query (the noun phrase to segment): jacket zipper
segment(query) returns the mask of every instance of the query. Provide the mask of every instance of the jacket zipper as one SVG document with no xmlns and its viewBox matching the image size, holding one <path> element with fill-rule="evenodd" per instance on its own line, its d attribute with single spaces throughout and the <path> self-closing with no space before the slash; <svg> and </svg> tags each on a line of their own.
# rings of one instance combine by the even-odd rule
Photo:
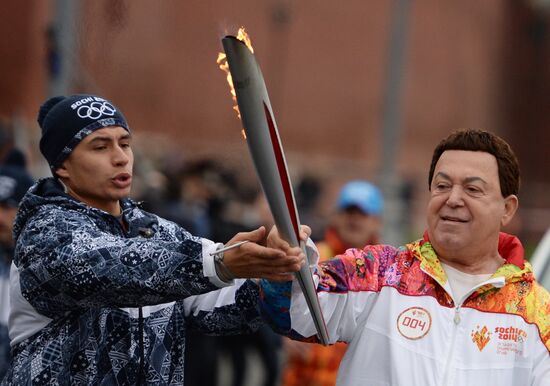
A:
<svg viewBox="0 0 550 386">
<path fill-rule="evenodd" d="M 478 289 L 486 285 L 490 284 L 496 287 L 502 287 L 505 283 L 504 277 L 497 277 L 481 283 L 474 287 L 461 298 L 459 304 L 455 306 L 455 314 L 453 320 L 453 332 L 450 349 L 447 356 L 443 378 L 442 386 L 448 386 L 452 384 L 450 384 L 451 370 L 451 363 L 453 362 L 455 351 L 455 344 L 458 330 L 461 319 L 460 311 L 462 306 L 467 299 Z"/>
<path fill-rule="evenodd" d="M 139 369 L 137 383 L 138 381 L 138 386 L 145 385 L 145 364 L 144 341 L 144 331 L 143 308 L 139 306 L 138 311 L 139 312 L 138 319 L 138 326 L 139 348 Z M 115 218 L 118 225 L 122 231 L 123 236 L 128 238 L 128 225 L 124 221 L 123 215 L 121 215 L 120 219 Z M 121 208 L 123 213 L 125 211 Z"/>
<path fill-rule="evenodd" d="M 450 368 L 453 361 L 455 349 L 454 350 L 459 325 L 461 321 L 460 310 L 461 305 L 455 306 L 455 314 L 453 320 L 454 323 L 452 336 L 451 343 L 447 356 L 445 368 L 443 375 L 443 381 L 442 385 L 445 386 L 449 385 L 449 380 L 451 372 Z"/>
<path fill-rule="evenodd" d="M 505 277 L 498 277 L 496 278 L 492 278 L 474 287 L 460 299 L 459 304 L 455 306 L 455 314 L 453 320 L 453 329 L 451 343 L 449 350 L 446 356 L 445 367 L 443 375 L 443 381 L 442 386 L 450 386 L 449 382 L 451 375 L 451 364 L 454 358 L 455 344 L 459 325 L 461 321 L 460 309 L 467 298 L 480 287 L 490 284 L 496 287 L 502 287 L 505 283 Z M 421 270 L 426 274 L 439 283 L 445 292 L 452 298 L 452 296 L 444 287 L 437 278 L 422 269 Z"/>
</svg>

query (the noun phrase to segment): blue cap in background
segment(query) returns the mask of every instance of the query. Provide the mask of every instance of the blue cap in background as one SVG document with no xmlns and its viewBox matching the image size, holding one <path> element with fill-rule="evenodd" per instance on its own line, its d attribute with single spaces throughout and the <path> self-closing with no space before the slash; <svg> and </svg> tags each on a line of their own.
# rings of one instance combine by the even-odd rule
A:
<svg viewBox="0 0 550 386">
<path fill-rule="evenodd" d="M 383 210 L 383 204 L 384 204 L 382 195 L 379 189 L 369 182 L 360 180 L 354 180 L 344 185 L 340 192 L 337 203 L 338 209 L 345 209 L 353 206 L 357 207 L 366 214 L 376 216 L 381 214 Z"/>
</svg>

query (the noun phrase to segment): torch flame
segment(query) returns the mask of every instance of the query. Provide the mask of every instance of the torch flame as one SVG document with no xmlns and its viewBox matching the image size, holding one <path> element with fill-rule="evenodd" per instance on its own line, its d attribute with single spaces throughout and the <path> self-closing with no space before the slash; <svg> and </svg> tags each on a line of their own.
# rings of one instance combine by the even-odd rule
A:
<svg viewBox="0 0 550 386">
<path fill-rule="evenodd" d="M 229 85 L 232 98 L 235 103 L 233 108 L 236 112 L 239 119 L 241 118 L 239 109 L 237 103 L 236 97 L 236 93 L 233 85 L 232 76 L 229 70 L 229 67 L 225 53 L 218 53 L 217 63 L 220 69 L 226 73 L 226 80 Z"/>
<path fill-rule="evenodd" d="M 230 88 L 230 92 L 233 100 L 235 104 L 233 108 L 236 112 L 239 119 L 241 118 L 239 109 L 236 98 L 236 94 L 231 74 L 229 70 L 229 66 L 227 61 L 226 54 L 222 52 L 218 52 L 217 63 L 219 67 L 222 71 L 226 73 L 226 78 Z M 238 31 L 236 38 L 244 43 L 253 54 L 254 51 L 252 45 L 251 40 L 249 36 L 246 32 L 244 27 L 240 27 Z M 244 131 L 243 132 L 243 136 L 245 136 Z"/>
<path fill-rule="evenodd" d="M 237 39 L 239 40 L 245 43 L 245 44 L 252 53 L 254 53 L 254 49 L 253 49 L 251 40 L 244 27 L 242 27 L 238 30 Z"/>
</svg>

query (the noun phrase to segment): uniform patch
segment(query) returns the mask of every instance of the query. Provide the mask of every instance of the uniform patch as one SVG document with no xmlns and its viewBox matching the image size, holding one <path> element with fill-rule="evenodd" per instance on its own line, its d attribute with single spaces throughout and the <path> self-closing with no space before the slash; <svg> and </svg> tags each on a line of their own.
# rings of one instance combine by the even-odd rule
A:
<svg viewBox="0 0 550 386">
<path fill-rule="evenodd" d="M 400 334 L 404 337 L 411 340 L 415 340 L 423 338 L 430 330 L 432 321 L 430 313 L 426 309 L 419 307 L 410 307 L 402 312 L 397 319 L 397 328 Z"/>
<path fill-rule="evenodd" d="M 482 351 L 490 340 L 491 340 L 491 336 L 492 334 L 486 326 L 481 327 L 481 329 L 479 325 L 475 327 L 477 328 L 473 330 L 472 329 L 471 336 L 472 340 L 477 346 L 480 352 L 481 351 Z"/>
<path fill-rule="evenodd" d="M 505 356 L 510 354 L 517 355 L 524 355 L 524 345 L 527 339 L 527 332 L 522 329 L 511 326 L 500 326 L 490 329 L 486 326 L 481 327 L 478 325 L 471 333 L 472 340 L 477 346 L 480 352 L 484 349 L 492 339 L 496 344 L 496 354 Z"/>
</svg>

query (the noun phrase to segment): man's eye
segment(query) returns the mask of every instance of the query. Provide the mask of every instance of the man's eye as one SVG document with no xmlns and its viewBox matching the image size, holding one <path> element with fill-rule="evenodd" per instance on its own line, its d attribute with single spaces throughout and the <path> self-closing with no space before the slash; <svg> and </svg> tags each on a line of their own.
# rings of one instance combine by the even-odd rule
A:
<svg viewBox="0 0 550 386">
<path fill-rule="evenodd" d="M 478 194 L 482 192 L 480 188 L 473 186 L 467 186 L 466 189 L 467 192 L 473 194 Z"/>
</svg>

